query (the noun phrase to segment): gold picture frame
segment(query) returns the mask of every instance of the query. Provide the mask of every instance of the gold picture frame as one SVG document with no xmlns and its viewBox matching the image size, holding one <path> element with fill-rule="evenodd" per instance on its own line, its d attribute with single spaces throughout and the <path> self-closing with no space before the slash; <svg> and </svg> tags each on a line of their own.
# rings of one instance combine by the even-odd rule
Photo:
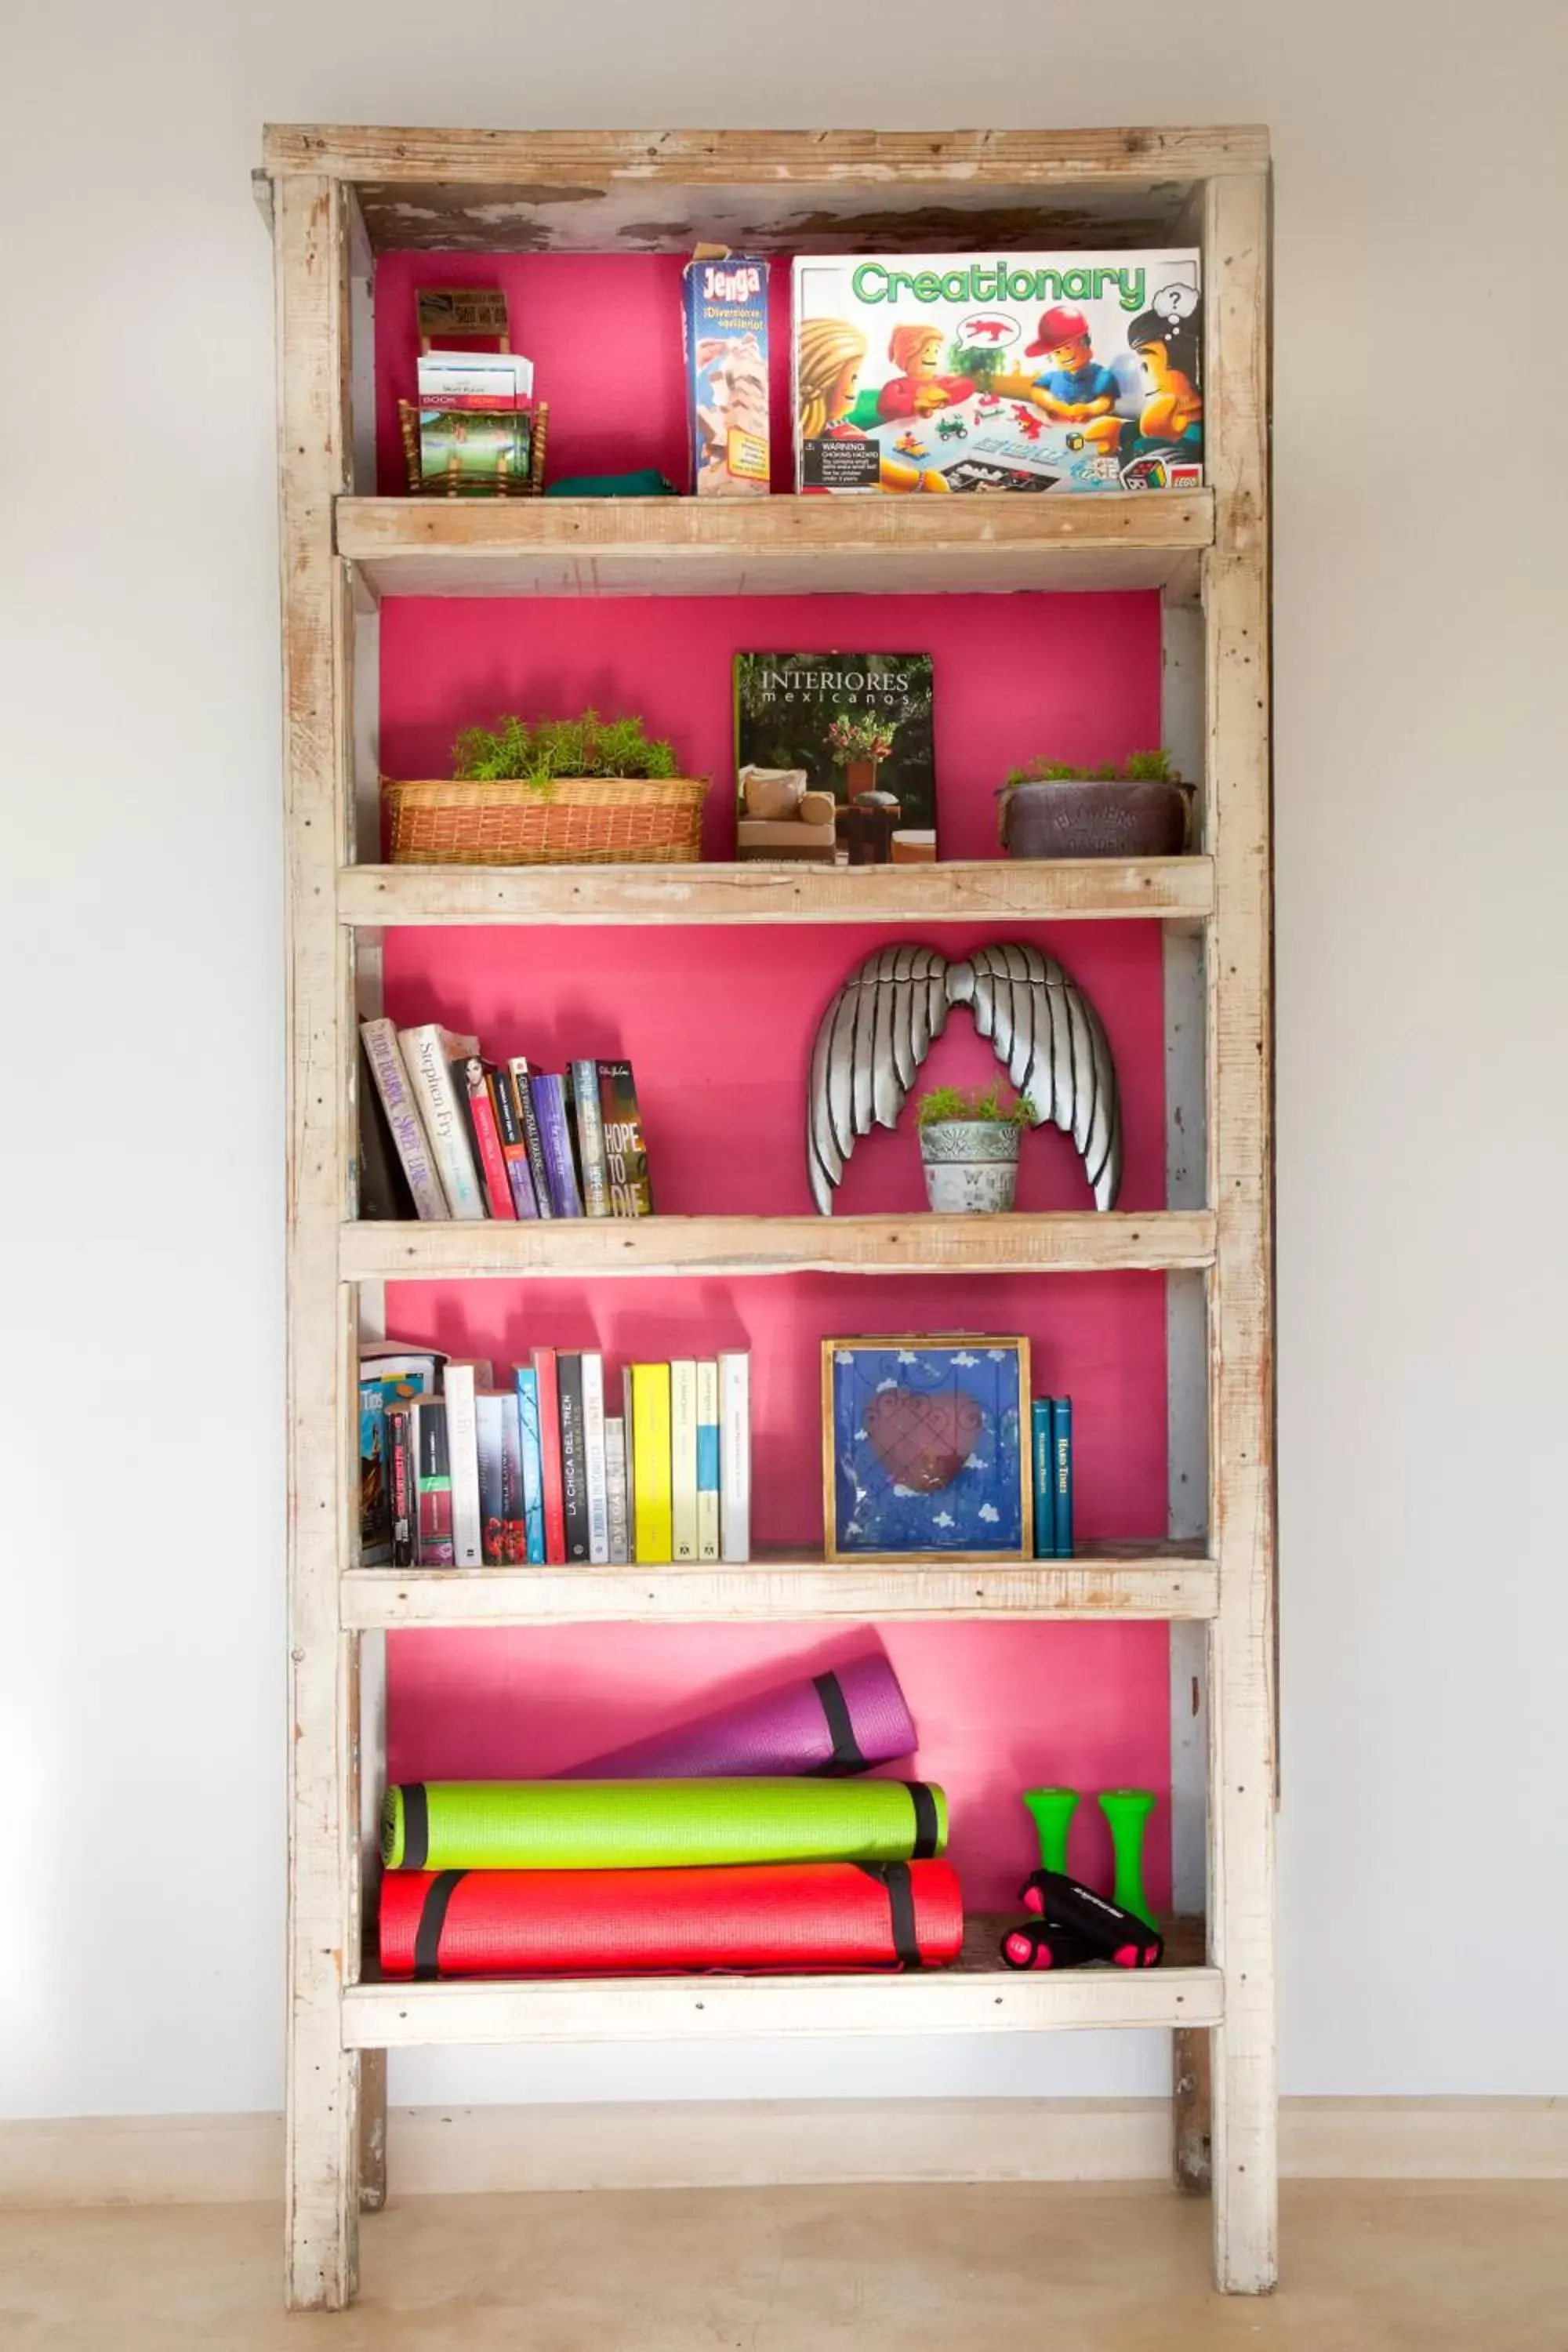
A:
<svg viewBox="0 0 1568 2352">
<path fill-rule="evenodd" d="M 1033 1478 L 1029 1428 L 1030 1342 L 1023 1335 L 926 1334 L 824 1339 L 821 1344 L 825 1558 L 829 1563 L 878 1558 L 931 1563 L 1020 1563 L 1033 1559 Z M 997 1542 L 973 1540 L 995 1528 Z"/>
</svg>

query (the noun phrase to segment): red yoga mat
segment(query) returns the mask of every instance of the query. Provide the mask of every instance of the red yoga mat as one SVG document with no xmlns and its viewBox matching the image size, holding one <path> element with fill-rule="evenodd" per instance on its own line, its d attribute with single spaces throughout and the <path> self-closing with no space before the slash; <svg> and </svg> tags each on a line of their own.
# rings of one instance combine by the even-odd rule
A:
<svg viewBox="0 0 1568 2352">
<path fill-rule="evenodd" d="M 957 1957 L 963 1939 L 962 1897 L 957 1875 L 944 1860 L 913 1862 L 792 1864 L 635 1871 L 468 1871 L 386 1873 L 380 1897 L 380 1962 L 387 1978 L 671 1973 L 710 1970 L 807 1971 L 916 1969 L 946 1964 Z"/>
</svg>

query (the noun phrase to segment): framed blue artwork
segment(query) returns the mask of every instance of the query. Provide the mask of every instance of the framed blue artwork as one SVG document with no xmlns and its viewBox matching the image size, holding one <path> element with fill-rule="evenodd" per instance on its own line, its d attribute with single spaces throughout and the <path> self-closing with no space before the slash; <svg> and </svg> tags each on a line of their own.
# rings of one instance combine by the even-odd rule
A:
<svg viewBox="0 0 1568 2352">
<path fill-rule="evenodd" d="M 830 1560 L 868 1556 L 974 1560 L 1019 1560 L 1032 1557 L 1032 1495 L 1026 1427 L 1029 1390 L 1029 1347 L 1024 1338 L 911 1337 L 823 1341 L 826 1554 Z"/>
</svg>

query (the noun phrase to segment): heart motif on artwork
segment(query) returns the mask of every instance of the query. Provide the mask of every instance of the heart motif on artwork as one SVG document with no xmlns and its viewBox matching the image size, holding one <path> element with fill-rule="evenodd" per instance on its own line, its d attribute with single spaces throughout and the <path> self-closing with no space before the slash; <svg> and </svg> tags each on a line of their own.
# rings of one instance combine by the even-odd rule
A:
<svg viewBox="0 0 1568 2352">
<path fill-rule="evenodd" d="M 969 1458 L 984 1425 L 984 1409 L 973 1396 L 961 1391 L 922 1397 L 901 1386 L 878 1391 L 865 1412 L 867 1440 L 893 1483 L 922 1494 L 936 1494 L 951 1485 Z"/>
</svg>

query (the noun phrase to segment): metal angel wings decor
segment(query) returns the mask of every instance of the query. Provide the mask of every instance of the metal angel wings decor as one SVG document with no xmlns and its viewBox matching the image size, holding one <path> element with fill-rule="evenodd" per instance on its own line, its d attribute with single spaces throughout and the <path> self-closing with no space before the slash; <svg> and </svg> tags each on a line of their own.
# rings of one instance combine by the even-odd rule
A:
<svg viewBox="0 0 1568 2352">
<path fill-rule="evenodd" d="M 1033 1125 L 1052 1124 L 1073 1139 L 1100 1211 L 1114 1207 L 1121 1177 L 1122 1150 L 1116 1075 L 1104 1030 L 1093 1005 L 1058 964 L 1029 946 L 997 943 L 952 963 L 931 947 L 902 945 L 878 950 L 846 978 L 818 1026 L 810 1067 L 807 1150 L 809 1181 L 816 1208 L 826 1216 L 857 1139 L 876 1125 L 894 1129 L 913 1079 L 955 1004 L 969 1005 L 978 1034 L 990 1041 L 1013 1086 L 1030 1101 Z"/>
</svg>

